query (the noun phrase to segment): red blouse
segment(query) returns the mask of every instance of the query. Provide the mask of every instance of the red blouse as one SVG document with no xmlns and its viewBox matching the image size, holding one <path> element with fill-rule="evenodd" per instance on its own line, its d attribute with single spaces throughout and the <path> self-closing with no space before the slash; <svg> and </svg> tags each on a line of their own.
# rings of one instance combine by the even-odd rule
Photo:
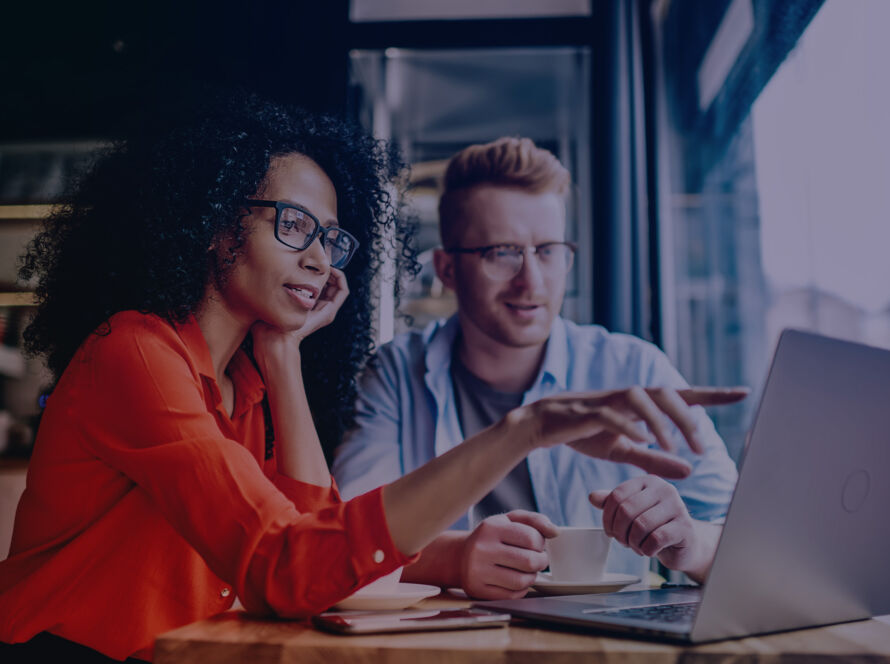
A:
<svg viewBox="0 0 890 664">
<path fill-rule="evenodd" d="M 246 355 L 239 350 L 228 368 L 236 390 L 231 419 L 223 407 L 206 342 L 195 320 L 174 327 L 156 316 L 123 311 L 110 319 L 110 333 L 89 335 L 68 366 L 47 402 L 28 472 L 27 487 L 18 507 L 9 559 L 0 563 L 0 641 L 15 644 L 45 630 L 120 659 L 130 656 L 150 658 L 155 635 L 230 608 L 237 595 L 248 610 L 298 619 L 323 611 L 360 587 L 412 560 L 394 547 L 384 517 L 380 489 L 343 503 L 336 490 L 295 481 L 278 473 L 276 459 L 264 460 L 263 380 Z"/>
</svg>

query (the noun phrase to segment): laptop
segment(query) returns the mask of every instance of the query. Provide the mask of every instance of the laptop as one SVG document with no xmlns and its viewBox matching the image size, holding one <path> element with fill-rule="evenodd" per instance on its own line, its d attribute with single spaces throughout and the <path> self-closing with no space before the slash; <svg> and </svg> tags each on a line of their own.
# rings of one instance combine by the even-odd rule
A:
<svg viewBox="0 0 890 664">
<path fill-rule="evenodd" d="M 645 591 L 479 602 L 478 606 L 541 622 L 672 642 L 697 643 L 865 619 L 890 612 L 890 351 L 795 330 L 785 330 L 781 335 L 746 446 L 738 480 L 709 576 L 704 587 L 663 588 Z"/>
</svg>

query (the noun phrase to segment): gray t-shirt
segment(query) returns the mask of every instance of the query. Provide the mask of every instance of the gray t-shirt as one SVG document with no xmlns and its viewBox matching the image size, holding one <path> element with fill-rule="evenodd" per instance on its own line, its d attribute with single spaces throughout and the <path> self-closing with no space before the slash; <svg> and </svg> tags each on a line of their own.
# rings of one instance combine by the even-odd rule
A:
<svg viewBox="0 0 890 664">
<path fill-rule="evenodd" d="M 511 393 L 495 390 L 470 372 L 460 359 L 456 349 L 453 353 L 450 371 L 454 387 L 458 419 L 465 439 L 475 434 L 501 419 L 509 411 L 522 404 L 523 393 Z M 523 460 L 485 497 L 471 509 L 471 526 L 488 517 L 515 509 L 537 511 L 527 461 Z"/>
</svg>

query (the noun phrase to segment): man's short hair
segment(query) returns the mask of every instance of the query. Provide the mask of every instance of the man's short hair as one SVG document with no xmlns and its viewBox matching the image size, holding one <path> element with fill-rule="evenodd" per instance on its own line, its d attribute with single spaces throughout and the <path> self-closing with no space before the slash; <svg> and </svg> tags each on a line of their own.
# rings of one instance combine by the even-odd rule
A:
<svg viewBox="0 0 890 664">
<path fill-rule="evenodd" d="M 530 138 L 503 137 L 489 143 L 468 146 L 453 156 L 449 162 L 444 176 L 444 191 L 439 202 L 440 232 L 443 246 L 447 248 L 454 246 L 458 239 L 461 210 L 460 201 L 467 190 L 479 185 L 489 185 L 520 188 L 531 193 L 553 193 L 564 195 L 568 192 L 570 181 L 569 172 L 550 151 L 536 146 Z"/>
</svg>

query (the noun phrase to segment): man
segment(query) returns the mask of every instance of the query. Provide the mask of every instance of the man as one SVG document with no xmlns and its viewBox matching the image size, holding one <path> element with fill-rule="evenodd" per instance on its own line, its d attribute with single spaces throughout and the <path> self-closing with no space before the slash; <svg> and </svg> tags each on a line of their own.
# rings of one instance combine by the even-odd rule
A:
<svg viewBox="0 0 890 664">
<path fill-rule="evenodd" d="M 677 391 L 688 385 L 656 347 L 632 336 L 610 333 L 598 326 L 578 326 L 559 317 L 575 246 L 565 240 L 565 199 L 570 183 L 569 174 L 552 154 L 535 146 L 529 139 L 503 138 L 489 144 L 472 146 L 455 155 L 449 163 L 439 208 L 442 248 L 433 255 L 437 275 L 457 296 L 458 314 L 385 344 L 363 376 L 357 408 L 357 423 L 337 451 L 333 472 L 346 498 L 390 481 L 440 455 L 501 418 L 516 407 L 559 392 L 618 390 L 637 412 L 661 411 L 664 426 L 650 432 L 659 440 L 665 440 L 693 466 L 689 477 L 671 483 L 626 464 L 583 458 L 564 447 L 535 451 L 459 522 L 425 549 L 419 561 L 404 571 L 405 580 L 463 587 L 468 594 L 482 598 L 511 598 L 523 595 L 548 563 L 543 540 L 556 534 L 554 525 L 600 525 L 624 547 L 612 545 L 607 570 L 645 576 L 650 555 L 700 581 L 707 575 L 719 535 L 720 525 L 736 482 L 736 469 L 706 414 L 698 407 L 682 435 L 663 414 L 683 405 Z"/>
</svg>

